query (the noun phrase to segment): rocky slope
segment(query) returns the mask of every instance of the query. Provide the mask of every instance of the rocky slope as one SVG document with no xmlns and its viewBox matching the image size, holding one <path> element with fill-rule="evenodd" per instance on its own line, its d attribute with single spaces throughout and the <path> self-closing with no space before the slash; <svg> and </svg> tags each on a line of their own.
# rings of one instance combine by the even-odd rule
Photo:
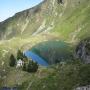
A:
<svg viewBox="0 0 90 90">
<path fill-rule="evenodd" d="M 81 59 L 84 61 L 82 62 L 89 63 L 90 63 L 90 38 L 86 38 L 80 42 L 76 49 L 76 56 Z"/>
<path fill-rule="evenodd" d="M 53 28 L 54 23 L 52 19 L 55 9 L 56 8 L 58 8 L 54 6 L 56 5 L 57 7 L 57 2 L 54 0 L 55 1 L 44 0 L 43 2 L 36 6 L 21 12 L 17 13 L 12 17 L 11 17 L 8 19 L 0 23 L 0 38 L 3 39 L 9 39 L 13 37 L 20 36 L 18 37 L 23 37 L 27 36 L 26 37 L 30 36 L 35 35 L 44 31 L 47 31 Z"/>
<path fill-rule="evenodd" d="M 16 14 L 12 17 L 0 23 L 0 39 L 11 39 L 13 37 L 27 37 L 35 35 L 42 33 L 46 34 L 50 32 L 50 34 L 53 33 L 55 34 L 51 36 L 55 36 L 55 35 L 59 38 L 61 38 L 67 40 L 67 39 L 72 42 L 78 41 L 76 40 L 79 38 L 85 37 L 83 36 L 89 33 L 87 33 L 89 30 L 89 21 L 90 1 L 88 0 L 44 0 L 43 2 L 38 5 L 34 7 L 18 13 Z M 59 37 L 56 35 L 60 35 Z"/>
</svg>

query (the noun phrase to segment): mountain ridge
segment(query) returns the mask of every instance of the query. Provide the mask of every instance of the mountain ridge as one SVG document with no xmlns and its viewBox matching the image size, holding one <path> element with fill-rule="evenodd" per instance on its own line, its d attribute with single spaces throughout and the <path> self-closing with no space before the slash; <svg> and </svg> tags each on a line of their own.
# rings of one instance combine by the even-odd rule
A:
<svg viewBox="0 0 90 90">
<path fill-rule="evenodd" d="M 80 33 L 85 26 L 85 29 L 87 24 L 82 23 L 84 22 L 87 23 L 84 20 L 85 16 L 87 18 L 90 16 L 86 16 L 85 13 L 90 13 L 88 12 L 89 7 L 89 0 L 85 1 L 86 0 L 75 0 L 77 1 L 71 0 L 65 0 L 61 1 L 64 3 L 59 3 L 58 4 L 59 0 L 45 0 L 38 5 L 29 9 L 25 10 L 21 12 L 16 13 L 14 16 L 2 22 L 1 21 L 0 28 L 0 38 L 3 39 L 11 39 L 13 37 L 28 37 L 34 35 L 35 32 L 36 36 L 38 34 L 44 31 L 44 32 L 49 33 L 47 32 L 53 33 L 57 35 L 59 34 L 61 37 L 61 39 L 65 39 L 68 38 L 70 42 L 70 39 L 72 36 L 72 42 L 74 42 L 75 37 L 82 38 L 77 36 L 79 33 L 81 35 Z M 67 35 L 65 35 L 64 31 L 66 31 Z M 76 15 L 75 16 L 75 11 L 78 14 Z M 83 14 L 80 14 L 80 10 L 81 12 Z M 65 29 L 69 29 L 70 30 L 65 30 Z M 74 15 L 72 18 L 73 13 Z M 86 33 L 85 31 L 84 34 Z M 67 37 L 70 36 L 71 36 L 71 37 Z M 88 11 L 86 11 L 87 9 Z M 76 27 L 75 25 L 76 23 Z M 65 28 L 64 26 L 65 24 Z M 64 34 L 64 38 L 63 36 Z M 75 23 L 72 23 L 73 22 Z"/>
<path fill-rule="evenodd" d="M 29 33 L 30 33 L 29 35 L 33 34 L 37 29 L 37 28 L 39 29 L 41 25 L 42 27 L 42 23 L 46 24 L 46 25 L 44 29 L 52 29 L 54 28 L 50 27 L 54 25 L 54 21 L 53 23 L 52 18 L 56 17 L 52 14 L 55 13 L 57 14 L 57 12 L 55 12 L 55 7 L 54 3 L 55 4 L 57 5 L 58 1 L 53 0 L 52 2 L 48 0 L 45 0 L 43 1 L 39 4 L 36 6 L 31 8 L 17 13 L 12 17 L 9 18 L 2 22 L 1 21 L 0 29 L 1 33 L 0 35 L 1 39 L 9 39 L 13 37 L 13 36 L 17 37 L 18 36 L 23 37 L 21 36 L 25 34 L 23 33 L 27 34 L 26 36 L 28 36 L 28 32 Z M 39 30 L 39 32 L 41 32 L 44 30 Z M 49 16 L 53 15 L 52 16 L 52 17 Z M 22 21 L 23 19 L 23 23 Z M 48 21 L 49 20 L 51 21 Z"/>
</svg>

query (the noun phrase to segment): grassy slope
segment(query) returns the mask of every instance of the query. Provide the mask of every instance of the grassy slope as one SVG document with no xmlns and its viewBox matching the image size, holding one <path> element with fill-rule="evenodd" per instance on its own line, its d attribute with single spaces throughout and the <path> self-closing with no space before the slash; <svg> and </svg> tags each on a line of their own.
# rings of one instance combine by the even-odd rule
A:
<svg viewBox="0 0 90 90">
<path fill-rule="evenodd" d="M 53 32 L 57 33 L 55 34 L 59 33 L 62 39 L 74 42 L 79 40 L 80 39 L 85 38 L 87 34 L 87 38 L 90 34 L 88 33 L 90 30 L 89 31 L 90 26 L 89 24 L 90 22 L 90 1 L 88 0 L 84 1 L 86 0 L 76 0 L 76 5 L 74 5 L 75 3 L 73 5 L 73 1 L 69 0 L 66 8 L 62 16 L 56 26 L 53 30 Z"/>
</svg>

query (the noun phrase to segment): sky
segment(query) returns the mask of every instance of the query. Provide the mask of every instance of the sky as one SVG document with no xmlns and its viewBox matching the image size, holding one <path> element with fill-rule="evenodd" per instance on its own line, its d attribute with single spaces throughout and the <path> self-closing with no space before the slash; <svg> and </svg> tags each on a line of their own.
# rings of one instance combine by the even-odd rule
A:
<svg viewBox="0 0 90 90">
<path fill-rule="evenodd" d="M 16 13 L 24 10 L 32 7 L 36 5 L 42 1 L 44 0 L 0 0 L 0 22 L 3 21 L 8 18 L 12 16 Z"/>
</svg>

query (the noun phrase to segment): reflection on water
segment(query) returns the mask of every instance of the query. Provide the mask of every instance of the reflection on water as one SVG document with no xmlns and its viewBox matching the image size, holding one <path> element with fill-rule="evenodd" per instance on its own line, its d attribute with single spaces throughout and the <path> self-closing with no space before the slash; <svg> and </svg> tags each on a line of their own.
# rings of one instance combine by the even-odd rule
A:
<svg viewBox="0 0 90 90">
<path fill-rule="evenodd" d="M 26 57 L 30 58 L 34 61 L 38 63 L 40 65 L 44 66 L 48 66 L 49 65 L 46 61 L 36 54 L 30 51 L 26 51 L 24 52 L 25 56 L 28 56 Z"/>
</svg>

